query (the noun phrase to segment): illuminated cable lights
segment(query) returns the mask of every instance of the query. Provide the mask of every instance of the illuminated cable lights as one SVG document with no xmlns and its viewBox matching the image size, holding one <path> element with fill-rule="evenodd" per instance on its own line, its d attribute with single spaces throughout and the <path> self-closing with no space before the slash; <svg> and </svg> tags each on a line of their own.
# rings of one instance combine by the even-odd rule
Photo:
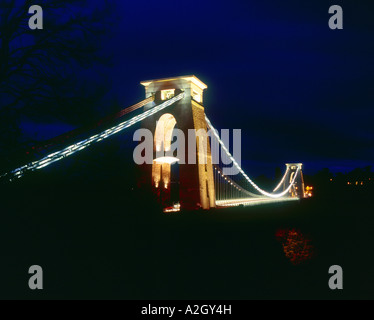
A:
<svg viewBox="0 0 374 320">
<path fill-rule="evenodd" d="M 20 179 L 26 172 L 38 170 L 46 167 L 75 153 L 83 150 L 93 144 L 101 141 L 131 126 L 160 111 L 184 98 L 187 95 L 183 92 L 177 96 L 134 117 L 100 133 L 102 134 L 97 134 L 89 138 L 72 145 L 61 150 L 53 153 L 37 161 L 33 162 L 2 175 L 0 177 L 1 178 L 9 176 L 9 181 L 13 181 L 15 178 Z"/>
<path fill-rule="evenodd" d="M 278 190 L 282 185 L 285 180 L 286 177 L 289 171 L 290 170 L 288 166 L 287 165 L 287 169 L 282 179 L 278 185 L 273 191 L 274 192 Z"/>
<path fill-rule="evenodd" d="M 287 189 L 280 193 L 276 194 L 269 193 L 264 190 L 260 188 L 250 179 L 232 156 L 220 138 L 216 130 L 212 125 L 206 115 L 205 117 L 206 121 L 209 127 L 212 131 L 217 140 L 225 152 L 226 154 L 235 166 L 239 171 L 252 186 L 263 195 L 274 199 L 282 197 L 288 193 L 295 182 L 300 170 L 300 166 L 297 166 L 297 169 L 295 174 L 290 184 Z"/>
</svg>

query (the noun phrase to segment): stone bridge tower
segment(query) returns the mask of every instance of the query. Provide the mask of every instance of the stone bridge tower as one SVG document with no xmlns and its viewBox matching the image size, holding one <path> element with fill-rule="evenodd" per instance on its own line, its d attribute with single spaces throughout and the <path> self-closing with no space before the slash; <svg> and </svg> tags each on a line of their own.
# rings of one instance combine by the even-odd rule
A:
<svg viewBox="0 0 374 320">
<path fill-rule="evenodd" d="M 201 139 L 194 134 L 193 138 L 196 142 L 196 147 L 189 151 L 189 129 L 202 130 L 207 131 L 203 101 L 203 91 L 208 88 L 204 83 L 194 76 L 183 76 L 179 77 L 140 82 L 146 89 L 146 97 L 155 96 L 154 104 L 145 106 L 146 110 L 184 92 L 186 97 L 171 106 L 142 121 L 142 127 L 150 130 L 153 134 L 154 139 L 153 164 L 143 165 L 144 183 L 151 184 L 153 191 L 165 208 L 176 203 L 171 199 L 172 189 L 178 188 L 179 202 L 181 209 L 194 210 L 198 208 L 207 209 L 215 207 L 215 190 L 210 145 L 209 140 L 203 144 L 206 149 L 206 160 L 202 163 L 200 155 L 202 149 Z M 175 157 L 157 157 L 160 151 L 169 151 L 174 127 L 184 132 L 185 140 L 185 162 Z M 174 171 L 178 171 L 179 175 L 178 182 L 173 175 Z M 196 159 L 192 164 L 188 159 Z"/>
</svg>

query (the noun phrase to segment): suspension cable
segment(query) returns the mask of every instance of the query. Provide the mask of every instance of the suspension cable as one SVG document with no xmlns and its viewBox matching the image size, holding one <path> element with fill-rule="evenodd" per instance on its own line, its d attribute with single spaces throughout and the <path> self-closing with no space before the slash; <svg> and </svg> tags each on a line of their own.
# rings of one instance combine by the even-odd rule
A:
<svg viewBox="0 0 374 320">
<path fill-rule="evenodd" d="M 59 151 L 53 153 L 37 161 L 32 162 L 26 165 L 16 169 L 8 173 L 1 175 L 0 178 L 8 176 L 10 181 L 21 178 L 26 172 L 41 169 L 50 165 L 53 163 L 72 155 L 75 153 L 80 151 L 95 143 L 99 142 L 135 124 L 177 102 L 185 97 L 185 93 L 183 91 L 181 94 L 168 100 L 163 103 L 148 110 L 140 114 L 113 127 L 82 141 L 71 145 Z"/>
<path fill-rule="evenodd" d="M 284 181 L 289 171 L 289 167 L 287 167 L 287 169 L 282 179 L 278 185 L 273 191 L 274 192 L 278 190 L 280 188 Z"/>
<path fill-rule="evenodd" d="M 135 111 L 140 108 L 154 101 L 156 97 L 152 96 L 136 104 L 126 108 L 114 114 L 107 116 L 100 120 L 68 132 L 49 140 L 43 142 L 43 145 L 38 145 L 40 146 L 33 147 L 33 152 L 39 152 L 48 148 L 50 148 L 57 144 L 62 143 L 69 139 L 71 139 L 91 130 L 93 130 L 99 127 L 112 122 L 130 113 Z"/>
<path fill-rule="evenodd" d="M 280 193 L 276 194 L 274 194 L 267 192 L 256 185 L 248 176 L 243 170 L 232 156 L 220 138 L 217 131 L 216 130 L 212 125 L 206 115 L 205 117 L 206 121 L 209 128 L 212 130 L 214 135 L 229 158 L 233 163 L 235 166 L 239 171 L 252 186 L 263 195 L 272 198 L 279 198 L 287 194 L 295 182 L 297 177 L 300 170 L 300 167 L 298 167 L 296 173 L 293 178 L 292 182 L 290 184 L 287 189 Z"/>
</svg>

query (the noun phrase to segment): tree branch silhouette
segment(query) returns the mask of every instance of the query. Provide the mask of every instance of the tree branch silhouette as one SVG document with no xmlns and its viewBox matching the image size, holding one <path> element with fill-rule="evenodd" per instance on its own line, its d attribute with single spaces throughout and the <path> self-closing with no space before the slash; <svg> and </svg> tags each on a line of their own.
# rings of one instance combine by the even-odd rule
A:
<svg viewBox="0 0 374 320">
<path fill-rule="evenodd" d="M 0 157 L 6 154 L 30 141 L 20 141 L 21 136 L 20 125 L 21 118 L 42 119 L 54 119 L 80 125 L 83 118 L 88 120 L 96 115 L 94 103 L 100 100 L 107 91 L 107 85 L 104 80 L 100 86 L 88 77 L 84 78 L 84 73 L 105 63 L 105 53 L 101 44 L 111 25 L 114 9 L 113 2 L 104 0 L 98 5 L 86 0 L 39 0 L 38 4 L 43 8 L 44 16 L 44 30 L 31 30 L 28 26 L 28 22 L 31 16 L 28 12 L 30 6 L 34 4 L 31 0 L 16 1 L 12 0 L 2 0 L 0 4 Z"/>
</svg>

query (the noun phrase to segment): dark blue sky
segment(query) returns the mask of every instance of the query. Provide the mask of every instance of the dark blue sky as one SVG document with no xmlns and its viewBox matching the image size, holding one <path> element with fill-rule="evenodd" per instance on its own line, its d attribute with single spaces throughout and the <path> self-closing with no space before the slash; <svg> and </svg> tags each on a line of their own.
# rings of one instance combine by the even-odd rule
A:
<svg viewBox="0 0 374 320">
<path fill-rule="evenodd" d="M 194 1 L 149 0 L 145 1 L 118 1 L 117 12 L 119 23 L 113 23 L 110 35 L 103 45 L 103 51 L 111 53 L 113 66 L 104 72 L 113 82 L 112 94 L 124 107 L 144 98 L 144 89 L 138 82 L 149 79 L 194 74 L 209 86 L 205 94 L 206 113 L 217 128 L 242 128 L 244 167 L 254 174 L 273 173 L 275 167 L 287 162 L 305 162 L 305 173 L 313 173 L 327 166 L 333 171 L 349 171 L 358 166 L 374 164 L 374 80 L 374 5 L 367 1 L 307 1 L 232 1 L 214 1 L 206 0 Z M 330 30 L 328 26 L 328 8 L 335 4 L 342 5 L 344 12 L 344 30 Z"/>
</svg>

